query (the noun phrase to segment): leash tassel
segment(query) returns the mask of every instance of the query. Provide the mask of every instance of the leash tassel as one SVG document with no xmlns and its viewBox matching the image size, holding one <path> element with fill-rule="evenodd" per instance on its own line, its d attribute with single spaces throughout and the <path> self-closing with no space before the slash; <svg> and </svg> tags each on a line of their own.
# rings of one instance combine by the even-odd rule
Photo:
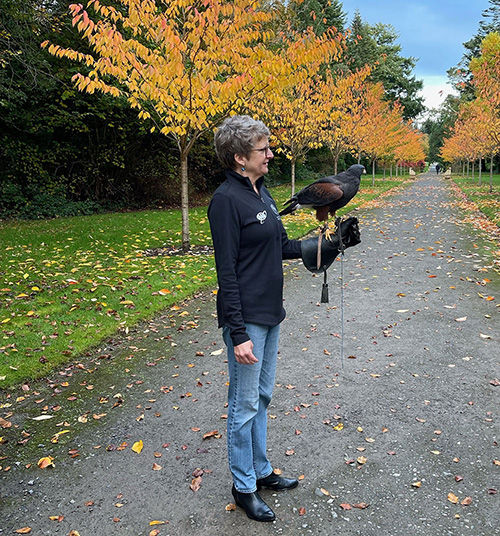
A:
<svg viewBox="0 0 500 536">
<path fill-rule="evenodd" d="M 324 281 L 322 287 L 321 299 L 320 303 L 329 303 L 328 285 L 327 282 L 327 273 L 325 269 L 324 274 Z"/>
</svg>

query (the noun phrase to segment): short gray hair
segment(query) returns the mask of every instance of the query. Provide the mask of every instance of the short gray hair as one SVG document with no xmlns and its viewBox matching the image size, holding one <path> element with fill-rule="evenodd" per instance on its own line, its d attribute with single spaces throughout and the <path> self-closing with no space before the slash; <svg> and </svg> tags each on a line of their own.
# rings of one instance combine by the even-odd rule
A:
<svg viewBox="0 0 500 536">
<path fill-rule="evenodd" d="M 256 142 L 261 139 L 270 135 L 270 131 L 262 121 L 254 119 L 247 115 L 236 115 L 225 119 L 217 129 L 214 138 L 214 143 L 217 156 L 224 167 L 228 169 L 234 169 L 236 162 L 234 157 L 237 153 L 248 157 Z"/>
</svg>

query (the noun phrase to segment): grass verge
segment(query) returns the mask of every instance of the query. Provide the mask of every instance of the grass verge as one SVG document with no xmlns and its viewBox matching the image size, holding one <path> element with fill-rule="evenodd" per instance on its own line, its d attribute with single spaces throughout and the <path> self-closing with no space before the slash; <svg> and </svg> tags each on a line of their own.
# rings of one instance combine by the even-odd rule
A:
<svg viewBox="0 0 500 536">
<path fill-rule="evenodd" d="M 470 213 L 478 210 L 484 214 L 490 221 L 500 227 L 500 175 L 493 175 L 492 180 L 492 190 L 490 193 L 489 174 L 483 174 L 482 179 L 482 184 L 478 185 L 478 177 L 476 176 L 474 180 L 470 177 L 454 177 L 453 181 L 465 195 L 468 201 L 474 204 L 467 205 L 466 199 L 462 206 L 465 211 Z"/>
<path fill-rule="evenodd" d="M 87 352 L 95 345 L 119 331 L 152 317 L 161 310 L 171 307 L 204 288 L 217 286 L 213 257 L 208 255 L 163 256 L 145 257 L 143 251 L 159 247 L 178 246 L 181 242 L 181 219 L 179 210 L 164 210 L 105 214 L 38 221 L 16 221 L 0 223 L 0 240 L 3 252 L 0 262 L 0 388 L 11 387 L 29 379 L 46 376 L 53 370 Z M 363 205 L 404 182 L 409 177 L 385 179 L 377 177 L 374 187 L 369 176 L 363 179 L 359 193 L 341 214 Z M 205 207 L 197 207 L 190 210 L 191 241 L 193 245 L 211 245 L 211 240 Z M 299 238 L 318 226 L 312 212 L 302 211 L 283 219 L 290 238 Z M 279 207 L 290 195 L 290 186 L 282 185 L 271 190 Z M 307 184 L 298 182 L 297 191 Z"/>
</svg>

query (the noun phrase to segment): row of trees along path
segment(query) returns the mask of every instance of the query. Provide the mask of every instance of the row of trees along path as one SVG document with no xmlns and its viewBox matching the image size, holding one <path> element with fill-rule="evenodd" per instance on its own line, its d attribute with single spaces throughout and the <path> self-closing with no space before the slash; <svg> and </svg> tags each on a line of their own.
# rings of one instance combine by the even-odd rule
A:
<svg viewBox="0 0 500 536">
<path fill-rule="evenodd" d="M 253 0 L 190 2 L 175 0 L 166 5 L 144 0 L 123 1 L 120 9 L 92 0 L 87 5 L 94 14 L 92 18 L 80 3 L 70 6 L 74 24 L 93 53 L 83 52 L 45 41 L 42 45 L 53 55 L 84 63 L 84 73 L 74 74 L 73 81 L 79 90 L 90 93 L 98 91 L 125 99 L 151 127 L 174 139 L 178 147 L 180 159 L 182 226 L 182 244 L 185 251 L 189 250 L 188 187 L 188 157 L 193 145 L 202 134 L 212 129 L 228 114 L 249 112 L 269 123 L 275 133 L 273 140 L 292 162 L 292 191 L 294 187 L 295 162 L 313 148 L 325 145 L 331 150 L 335 169 L 341 153 L 349 152 L 391 162 L 415 162 L 424 160 L 423 138 L 403 116 L 402 106 L 385 102 L 383 85 L 365 82 L 373 66 L 368 65 L 352 71 L 331 73 L 329 69 L 345 50 L 345 37 L 333 28 L 325 29 L 319 36 L 311 26 L 301 32 L 289 25 L 281 31 L 274 29 L 278 14 L 271 8 L 261 11 Z"/>
<path fill-rule="evenodd" d="M 481 54 L 470 61 L 471 83 L 474 89 L 474 96 L 473 100 L 461 102 L 455 122 L 444 142 L 441 151 L 442 158 L 447 162 L 455 164 L 465 174 L 465 165 L 469 174 L 469 165 L 472 164 L 472 174 L 474 178 L 474 164 L 478 160 L 479 186 L 482 181 L 482 160 L 489 155 L 490 161 L 490 192 L 493 191 L 493 171 L 494 157 L 500 152 L 500 32 L 491 32 L 481 41 Z"/>
</svg>

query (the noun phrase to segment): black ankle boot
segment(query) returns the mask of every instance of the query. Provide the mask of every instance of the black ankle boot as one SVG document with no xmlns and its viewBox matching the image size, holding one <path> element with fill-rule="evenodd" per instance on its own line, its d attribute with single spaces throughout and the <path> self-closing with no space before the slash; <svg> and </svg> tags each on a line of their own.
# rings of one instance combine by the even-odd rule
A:
<svg viewBox="0 0 500 536">
<path fill-rule="evenodd" d="M 247 516 L 251 519 L 263 522 L 270 522 L 275 520 L 275 514 L 271 509 L 261 498 L 257 492 L 249 493 L 242 493 L 237 491 L 233 484 L 232 492 L 236 505 L 244 509 Z"/>
<path fill-rule="evenodd" d="M 257 480 L 257 487 L 259 491 L 262 487 L 276 491 L 286 490 L 295 488 L 298 484 L 298 480 L 296 479 L 285 478 L 275 474 L 276 473 L 272 473 L 264 478 Z"/>
</svg>

